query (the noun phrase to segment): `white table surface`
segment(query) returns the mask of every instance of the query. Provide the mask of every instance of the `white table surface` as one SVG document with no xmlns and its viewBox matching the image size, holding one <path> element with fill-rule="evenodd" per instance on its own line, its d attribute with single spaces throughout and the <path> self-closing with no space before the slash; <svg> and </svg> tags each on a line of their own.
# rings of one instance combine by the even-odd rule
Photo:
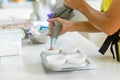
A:
<svg viewBox="0 0 120 80">
<path fill-rule="evenodd" d="M 92 70 L 82 70 L 70 72 L 54 72 L 48 71 L 44 69 L 41 63 L 40 52 L 44 49 L 49 47 L 49 41 L 45 44 L 36 44 L 38 45 L 33 44 L 28 40 L 24 40 L 22 44 L 22 52 L 19 56 L 9 57 L 4 57 L 0 58 L 0 80 L 120 80 L 120 63 L 115 61 L 110 57 L 106 56 L 102 56 L 98 51 L 98 47 L 97 47 L 92 43 L 85 38 L 80 34 L 76 32 L 72 32 L 74 33 L 67 33 L 59 37 L 57 42 L 56 47 L 61 47 L 76 48 L 76 47 L 80 49 L 81 51 L 82 52 L 88 55 L 88 57 L 92 58 L 93 59 L 97 66 L 97 68 Z"/>
</svg>

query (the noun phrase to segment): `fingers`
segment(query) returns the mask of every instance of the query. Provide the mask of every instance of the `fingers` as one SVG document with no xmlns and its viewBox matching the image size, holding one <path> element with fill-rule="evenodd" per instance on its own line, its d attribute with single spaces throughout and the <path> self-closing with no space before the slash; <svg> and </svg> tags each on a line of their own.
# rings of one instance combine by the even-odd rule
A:
<svg viewBox="0 0 120 80">
<path fill-rule="evenodd" d="M 62 19 L 58 17 L 59 18 L 53 18 L 48 20 L 48 22 L 51 22 L 49 23 L 57 21 L 61 23 L 61 25 L 64 21 L 64 19 Z"/>
<path fill-rule="evenodd" d="M 50 31 L 52 27 L 52 23 L 50 23 L 48 29 L 48 34 L 46 35 L 50 36 L 51 32 L 50 34 Z"/>
<path fill-rule="evenodd" d="M 49 25 L 48 30 L 48 34 L 46 35 L 50 36 L 51 32 L 50 34 L 50 31 L 54 25 L 54 21 L 56 20 L 53 19 L 49 19 L 47 20 L 49 23 L 48 27 Z"/>
<path fill-rule="evenodd" d="M 47 29 L 52 30 L 50 29 L 54 26 L 54 22 L 57 21 L 61 23 L 62 25 L 65 21 L 66 20 L 59 18 L 53 18 L 48 20 L 49 24 L 49 28 Z"/>
<path fill-rule="evenodd" d="M 54 18 L 46 20 L 49 22 L 48 32 L 48 36 L 50 36 L 50 31 L 53 26 L 54 26 L 54 22 L 57 21 L 61 23 L 63 25 L 65 21 L 64 19 L 58 18 Z M 61 33 L 59 34 L 61 34 L 65 33 L 61 31 Z"/>
<path fill-rule="evenodd" d="M 62 24 L 64 24 L 65 20 L 65 19 L 60 18 L 56 18 L 56 20 Z"/>
<path fill-rule="evenodd" d="M 63 4 L 69 7 L 71 7 L 69 5 L 71 4 L 71 0 L 64 0 Z"/>
<path fill-rule="evenodd" d="M 48 30 L 49 30 L 54 26 L 54 22 L 49 22 L 49 25 Z"/>
</svg>

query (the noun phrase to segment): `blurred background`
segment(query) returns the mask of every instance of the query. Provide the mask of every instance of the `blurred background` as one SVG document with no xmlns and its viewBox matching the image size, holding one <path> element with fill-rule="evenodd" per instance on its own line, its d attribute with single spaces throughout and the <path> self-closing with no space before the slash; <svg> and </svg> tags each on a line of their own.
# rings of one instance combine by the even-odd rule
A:
<svg viewBox="0 0 120 80">
<path fill-rule="evenodd" d="M 46 16 L 50 13 L 54 12 L 56 8 L 62 6 L 63 4 L 63 0 L 0 0 L 0 29 L 9 28 L 9 26 L 5 27 L 4 25 L 11 24 L 19 24 L 28 22 L 41 21 L 45 21 L 49 18 Z M 104 33 L 90 33 L 80 32 L 81 34 L 94 43 L 98 46 L 100 47 L 104 40 L 106 36 Z M 91 6 L 97 10 L 101 10 L 100 9 L 101 0 L 86 0 Z M 78 20 L 82 21 L 83 20 L 87 20 L 87 19 L 84 15 L 79 12 L 75 11 L 75 16 L 72 20 L 76 21 Z M 25 27 L 27 26 L 22 26 L 22 28 Z"/>
</svg>

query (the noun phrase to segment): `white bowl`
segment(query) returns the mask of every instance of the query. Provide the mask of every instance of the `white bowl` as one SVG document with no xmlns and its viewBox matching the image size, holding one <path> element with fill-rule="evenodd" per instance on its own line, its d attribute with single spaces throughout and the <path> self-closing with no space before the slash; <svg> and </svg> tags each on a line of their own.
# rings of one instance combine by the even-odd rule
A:
<svg viewBox="0 0 120 80">
<path fill-rule="evenodd" d="M 47 59 L 48 64 L 53 65 L 58 65 L 65 64 L 67 58 L 65 57 L 67 56 L 61 55 L 57 55 L 59 54 L 55 55 L 50 55 L 46 57 L 46 61 Z"/>
<path fill-rule="evenodd" d="M 84 63 L 86 61 L 87 55 L 79 53 L 75 53 L 73 54 L 69 54 L 67 55 L 67 59 L 68 63 L 76 63 L 74 64 L 79 63 Z"/>
<path fill-rule="evenodd" d="M 34 35 L 29 35 L 29 37 L 33 44 L 42 44 L 47 42 L 47 37 L 48 39 L 47 35 L 42 35 L 32 34 Z"/>
</svg>

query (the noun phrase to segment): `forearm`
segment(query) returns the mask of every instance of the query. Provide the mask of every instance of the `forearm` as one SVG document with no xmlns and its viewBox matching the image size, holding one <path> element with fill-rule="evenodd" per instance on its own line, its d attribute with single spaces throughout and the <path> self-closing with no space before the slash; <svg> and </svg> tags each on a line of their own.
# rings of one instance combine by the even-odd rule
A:
<svg viewBox="0 0 120 80">
<path fill-rule="evenodd" d="M 107 33 L 108 34 L 110 33 L 106 31 L 109 29 L 107 28 L 111 26 L 112 25 L 108 25 L 110 24 L 110 20 L 108 15 L 104 13 L 98 11 L 93 8 L 86 3 L 85 2 L 84 7 L 82 7 L 82 10 L 80 7 L 79 11 L 83 13 L 88 19 L 91 23 L 95 25 L 96 27 L 102 31 Z M 88 15 L 88 13 L 89 13 L 89 14 Z M 113 27 L 114 26 L 112 26 L 112 27 Z"/>
<path fill-rule="evenodd" d="M 120 0 L 113 0 L 111 5 L 107 12 L 108 13 L 103 13 L 96 10 L 90 6 L 85 2 L 84 3 L 78 10 L 84 14 L 92 24 L 93 24 L 102 31 L 109 35 L 111 35 L 118 31 L 120 28 L 120 21 L 119 23 L 120 19 L 120 14 L 119 16 L 120 10 L 118 9 L 117 9 L 120 5 Z"/>
<path fill-rule="evenodd" d="M 89 21 L 80 21 L 78 22 L 72 22 L 71 26 L 69 30 L 70 31 L 74 31 L 87 32 L 102 32 L 98 29 L 94 27 L 96 26 L 92 25 Z"/>
<path fill-rule="evenodd" d="M 83 13 L 88 19 L 90 23 L 94 25 L 95 28 L 99 29 L 99 30 L 104 32 L 109 35 L 113 34 L 119 30 L 120 28 L 120 9 L 117 8 L 120 7 L 120 0 L 112 0 L 112 2 L 107 12 L 108 13 L 103 13 L 99 11 L 96 10 L 89 5 L 88 4 L 85 0 L 73 0 L 75 1 L 71 0 L 64 0 L 64 4 L 67 5 L 67 6 L 79 11 Z"/>
</svg>

